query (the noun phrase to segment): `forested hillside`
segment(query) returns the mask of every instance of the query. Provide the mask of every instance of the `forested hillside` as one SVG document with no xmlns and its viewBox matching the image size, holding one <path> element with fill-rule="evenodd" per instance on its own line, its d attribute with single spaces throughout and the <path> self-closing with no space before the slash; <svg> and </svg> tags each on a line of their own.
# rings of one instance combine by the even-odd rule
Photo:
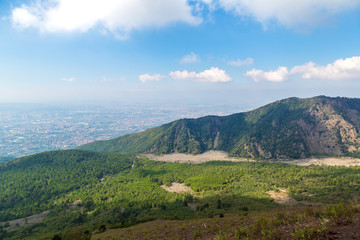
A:
<svg viewBox="0 0 360 240">
<path fill-rule="evenodd" d="M 106 154 L 74 150 L 66 151 L 55 151 L 43 153 L 17 159 L 0 165 L 0 221 L 5 221 L 34 214 L 51 208 L 58 197 L 85 187 L 90 188 L 99 183 L 104 176 L 116 174 L 130 168 L 133 160 L 128 157 L 111 154 Z"/>
<path fill-rule="evenodd" d="M 269 194 L 269 191 L 276 192 L 285 191 L 300 204 L 351 202 L 360 194 L 359 183 L 360 182 L 359 167 L 334 167 L 316 166 L 302 167 L 284 164 L 257 162 L 211 162 L 195 165 L 158 162 L 121 155 L 70 150 L 50 152 L 35 155 L 0 164 L 0 214 L 4 229 L 0 231 L 0 239 L 50 239 L 57 234 L 63 239 L 87 239 L 97 231 L 102 231 L 108 228 L 121 228 L 156 219 L 185 219 L 202 218 L 232 214 L 246 214 L 280 207 Z M 8 230 L 6 222 L 21 217 L 26 217 L 46 210 L 50 210 L 44 221 L 35 225 L 13 226 L 17 231 Z M 173 183 L 182 183 L 191 188 L 191 192 L 179 193 L 166 191 L 164 186 L 170 187 Z"/>
<path fill-rule="evenodd" d="M 14 159 L 14 157 L 0 157 L 0 163 L 8 161 Z"/>
<path fill-rule="evenodd" d="M 164 154 L 177 152 L 196 154 L 211 150 L 222 150 L 227 152 L 232 156 L 266 159 L 282 159 L 291 158 L 295 159 L 321 155 L 336 156 L 359 156 L 360 144 L 360 99 L 338 98 L 331 98 L 322 96 L 307 99 L 291 98 L 275 102 L 255 110 L 223 117 L 209 116 L 196 119 L 181 119 L 162 126 L 134 134 L 123 136 L 112 140 L 95 142 L 81 146 L 80 149 L 104 152 L 133 153 L 147 153 Z"/>
</svg>

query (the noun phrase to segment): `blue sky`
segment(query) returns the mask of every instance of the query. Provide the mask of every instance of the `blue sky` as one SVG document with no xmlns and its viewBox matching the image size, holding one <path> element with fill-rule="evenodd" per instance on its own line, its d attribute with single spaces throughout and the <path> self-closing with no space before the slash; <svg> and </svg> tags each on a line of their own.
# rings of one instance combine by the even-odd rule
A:
<svg viewBox="0 0 360 240">
<path fill-rule="evenodd" d="M 291 96 L 306 97 L 320 95 L 360 97 L 360 0 L 304 0 L 300 1 L 278 0 L 199 0 L 195 1 L 177 0 L 56 0 L 20 1 L 0 0 L 0 102 L 96 102 L 101 101 L 142 102 L 219 103 L 249 102 L 256 105 Z"/>
</svg>

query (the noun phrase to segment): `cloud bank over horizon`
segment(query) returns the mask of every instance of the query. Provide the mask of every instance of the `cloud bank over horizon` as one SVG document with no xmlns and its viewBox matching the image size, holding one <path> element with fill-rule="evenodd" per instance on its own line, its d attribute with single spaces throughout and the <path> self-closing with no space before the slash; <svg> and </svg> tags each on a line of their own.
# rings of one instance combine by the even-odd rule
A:
<svg viewBox="0 0 360 240">
<path fill-rule="evenodd" d="M 313 62 L 309 62 L 303 65 L 294 66 L 289 72 L 287 67 L 282 66 L 277 69 L 278 70 L 265 72 L 264 70 L 253 69 L 245 73 L 244 76 L 250 78 L 256 82 L 266 81 L 273 82 L 282 82 L 288 80 L 292 76 L 297 75 L 301 75 L 301 78 L 306 79 L 331 80 L 343 80 L 360 79 L 360 56 L 355 56 L 348 58 L 342 59 L 338 59 L 331 63 L 325 66 L 318 65 Z"/>
</svg>

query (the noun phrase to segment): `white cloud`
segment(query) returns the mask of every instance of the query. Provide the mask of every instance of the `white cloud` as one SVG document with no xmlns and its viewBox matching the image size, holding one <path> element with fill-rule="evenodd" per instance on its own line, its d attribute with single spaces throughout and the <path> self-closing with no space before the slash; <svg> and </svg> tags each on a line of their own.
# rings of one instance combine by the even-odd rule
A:
<svg viewBox="0 0 360 240">
<path fill-rule="evenodd" d="M 252 78 L 255 82 L 266 81 L 276 82 L 280 82 L 288 80 L 291 76 L 300 74 L 303 79 L 335 80 L 360 79 L 360 56 L 354 56 L 354 57 L 342 59 L 339 59 L 325 66 L 318 65 L 313 62 L 305 63 L 307 64 L 295 66 L 289 71 L 287 67 L 280 67 L 275 71 L 264 72 L 263 70 L 253 69 L 251 71 L 247 71 L 244 76 Z"/>
<path fill-rule="evenodd" d="M 180 63 L 182 64 L 193 63 L 200 62 L 200 57 L 196 54 L 192 52 L 190 54 L 186 55 L 181 59 Z"/>
<path fill-rule="evenodd" d="M 232 66 L 237 66 L 250 65 L 254 63 L 254 60 L 252 58 L 248 58 L 244 60 L 239 59 L 237 60 L 229 61 L 228 64 Z"/>
<path fill-rule="evenodd" d="M 184 22 L 193 25 L 201 24 L 202 19 L 192 13 L 193 9 L 189 4 L 187 0 L 155 0 L 151 1 L 147 0 L 54 0 L 35 1 L 29 4 L 24 4 L 19 7 L 13 9 L 11 18 L 14 26 L 21 28 L 26 28 L 33 27 L 43 32 L 48 32 L 52 33 L 59 32 L 85 32 L 93 28 L 100 27 L 103 33 L 107 31 L 112 33 L 120 38 L 124 38 L 128 37 L 131 31 L 137 29 L 141 29 L 145 27 L 159 27 L 178 22 Z"/>
<path fill-rule="evenodd" d="M 100 81 L 102 83 L 107 83 L 118 82 L 125 81 L 126 79 L 126 77 L 122 76 L 116 79 L 110 78 L 104 76 Z"/>
<path fill-rule="evenodd" d="M 360 79 L 360 56 L 354 56 L 354 57 L 343 59 L 339 59 L 330 64 L 324 66 L 316 65 L 313 61 L 303 65 L 296 66 L 291 70 L 291 74 L 301 74 L 303 79 L 322 79 L 337 80 L 356 79 Z"/>
<path fill-rule="evenodd" d="M 165 76 L 158 74 L 152 74 L 154 75 L 146 74 L 142 74 L 144 75 L 139 75 L 139 80 L 144 83 L 154 81 L 159 81 L 165 78 Z"/>
<path fill-rule="evenodd" d="M 322 24 L 326 24 L 335 15 L 345 11 L 360 7 L 360 0 L 303 0 L 299 1 L 289 0 L 211 0 L 213 1 L 205 0 L 201 0 L 206 4 L 216 5 L 220 8 L 240 16 L 251 17 L 261 23 L 266 27 L 271 21 L 275 21 L 280 24 L 289 27 L 313 27 Z"/>
<path fill-rule="evenodd" d="M 178 71 L 172 72 L 168 75 L 173 79 L 178 80 L 186 80 L 202 82 L 210 82 L 214 83 L 219 82 L 228 82 L 232 81 L 232 78 L 223 70 L 216 67 L 213 67 L 209 69 L 199 73 L 193 72 L 189 72 L 185 70 L 183 71 Z"/>
<path fill-rule="evenodd" d="M 264 72 L 263 70 L 252 69 L 251 71 L 247 71 L 244 75 L 244 76 L 252 78 L 255 82 L 265 81 L 276 82 L 282 82 L 288 80 L 289 74 L 287 67 L 280 67 L 275 71 Z"/>
<path fill-rule="evenodd" d="M 74 82 L 76 79 L 73 77 L 69 77 L 71 78 L 63 78 L 59 79 L 62 81 L 69 82 Z"/>
</svg>

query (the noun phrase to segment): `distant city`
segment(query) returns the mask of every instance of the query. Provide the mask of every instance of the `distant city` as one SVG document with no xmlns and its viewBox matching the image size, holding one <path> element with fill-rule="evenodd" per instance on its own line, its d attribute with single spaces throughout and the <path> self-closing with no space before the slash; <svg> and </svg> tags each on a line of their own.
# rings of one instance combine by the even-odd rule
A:
<svg viewBox="0 0 360 240">
<path fill-rule="evenodd" d="M 158 105 L 142 104 L 122 105 L 112 104 L 90 105 L 51 105 L 11 104 L 0 104 L 0 161 L 4 161 L 23 156 L 51 150 L 70 149 L 93 141 L 111 139 L 126 134 L 138 132 L 153 127 L 181 118 L 194 118 L 207 115 L 226 115 L 237 112 L 248 110 L 250 106 L 228 105 Z"/>
</svg>

